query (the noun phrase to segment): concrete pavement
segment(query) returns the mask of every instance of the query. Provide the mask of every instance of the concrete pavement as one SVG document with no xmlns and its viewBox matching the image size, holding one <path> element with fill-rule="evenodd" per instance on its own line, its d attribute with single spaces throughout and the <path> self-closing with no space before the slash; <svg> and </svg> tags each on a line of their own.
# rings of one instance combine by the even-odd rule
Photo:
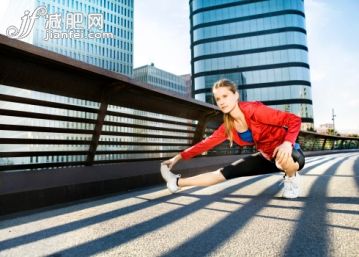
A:
<svg viewBox="0 0 359 257">
<path fill-rule="evenodd" d="M 164 185 L 74 204 L 66 207 L 59 207 L 19 216 L 0 217 L 0 256 L 194 256 L 354 256 L 359 256 L 359 152 L 310 157 L 307 158 L 307 163 L 302 173 L 302 192 L 299 198 L 291 200 L 281 199 L 281 184 L 282 176 L 278 174 L 234 179 L 221 184 L 206 188 L 192 187 L 173 195 L 168 192 Z"/>
</svg>

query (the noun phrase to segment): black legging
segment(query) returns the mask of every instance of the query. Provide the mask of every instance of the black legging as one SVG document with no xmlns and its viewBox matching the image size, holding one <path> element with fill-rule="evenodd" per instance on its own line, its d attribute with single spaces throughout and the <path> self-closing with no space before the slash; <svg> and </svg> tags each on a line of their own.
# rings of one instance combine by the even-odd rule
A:
<svg viewBox="0 0 359 257">
<path fill-rule="evenodd" d="M 242 158 L 223 168 L 221 168 L 221 172 L 226 179 L 228 180 L 233 178 L 266 174 L 283 171 L 277 168 L 274 161 L 270 161 L 264 158 L 260 152 Z M 295 162 L 298 162 L 300 171 L 303 168 L 305 163 L 305 158 L 303 152 L 299 149 L 293 149 L 292 156 Z"/>
</svg>

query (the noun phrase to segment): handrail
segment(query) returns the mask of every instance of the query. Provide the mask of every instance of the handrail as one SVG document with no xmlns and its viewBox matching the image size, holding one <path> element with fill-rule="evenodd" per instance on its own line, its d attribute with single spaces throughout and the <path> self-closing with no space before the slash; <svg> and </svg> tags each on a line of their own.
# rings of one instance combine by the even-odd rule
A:
<svg viewBox="0 0 359 257">
<path fill-rule="evenodd" d="M 0 115 L 13 122 L 7 123 L 3 119 L 0 125 L 0 130 L 4 132 L 0 137 L 0 171 L 90 165 L 135 161 L 162 160 L 202 140 L 203 136 L 211 134 L 213 130 L 222 120 L 222 115 L 216 106 L 174 94 L 134 80 L 126 76 L 102 69 L 40 48 L 29 44 L 0 35 L 0 84 L 30 92 L 30 96 L 14 95 L 0 91 L 0 99 L 4 104 L 0 106 Z M 359 147 L 359 138 L 324 135 L 311 132 L 301 131 L 298 140 L 305 151 L 316 150 L 350 149 Z M 205 154 L 212 155 L 228 155 L 255 151 L 250 147 L 241 148 L 237 147 L 230 148 L 226 142 Z M 65 97 L 68 101 L 51 101 L 49 95 L 47 100 L 32 96 L 37 92 Z M 6 108 L 11 104 L 24 106 L 24 109 Z M 16 132 L 18 136 L 5 136 L 7 132 Z M 88 102 L 80 104 L 75 101 Z"/>
</svg>

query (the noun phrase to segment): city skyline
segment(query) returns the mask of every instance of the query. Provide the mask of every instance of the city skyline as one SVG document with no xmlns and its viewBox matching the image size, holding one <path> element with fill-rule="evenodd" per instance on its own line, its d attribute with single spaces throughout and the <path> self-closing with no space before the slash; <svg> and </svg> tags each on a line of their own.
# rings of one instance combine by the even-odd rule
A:
<svg viewBox="0 0 359 257">
<path fill-rule="evenodd" d="M 318 128 L 321 124 L 332 123 L 332 108 L 336 114 L 335 127 L 341 133 L 359 133 L 359 121 L 355 119 L 356 111 L 359 107 L 359 87 L 358 83 L 359 79 L 359 48 L 356 46 L 359 38 L 359 17 L 355 14 L 359 7 L 359 2 L 354 0 L 336 1 L 312 0 L 305 0 L 306 24 L 308 39 L 310 73 L 312 85 L 314 120 L 315 127 Z M 134 68 L 152 63 L 159 68 L 178 75 L 190 73 L 189 1 L 176 1 L 154 0 L 152 1 L 135 1 L 134 10 Z M 21 15 L 5 22 L 4 17 L 8 11 L 6 8 L 9 0 L 0 0 L 0 33 L 4 34 L 4 29 L 8 24 L 19 25 Z M 25 10 L 17 10 L 21 13 Z"/>
</svg>

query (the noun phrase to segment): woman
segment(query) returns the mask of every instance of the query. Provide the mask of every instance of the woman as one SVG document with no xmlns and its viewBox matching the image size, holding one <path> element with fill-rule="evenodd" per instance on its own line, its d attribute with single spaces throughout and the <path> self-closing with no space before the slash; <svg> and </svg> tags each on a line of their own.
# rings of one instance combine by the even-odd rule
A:
<svg viewBox="0 0 359 257">
<path fill-rule="evenodd" d="M 270 108 L 259 102 L 239 102 L 239 95 L 236 85 L 232 82 L 228 80 L 219 80 L 213 86 L 212 91 L 217 105 L 224 114 L 224 122 L 212 135 L 161 164 L 161 172 L 162 176 L 167 183 L 168 189 L 173 193 L 177 192 L 180 188 L 188 186 L 210 186 L 233 178 L 277 172 L 281 171 L 285 172 L 284 181 L 283 197 L 288 198 L 296 198 L 299 193 L 299 174 L 296 172 L 303 168 L 305 162 L 303 153 L 295 142 L 301 127 L 301 118 L 291 113 L 284 112 Z M 242 146 L 254 145 L 259 152 L 243 158 L 223 168 L 191 177 L 185 178 L 181 178 L 170 171 L 177 162 L 182 159 L 187 160 L 208 150 L 229 139 L 231 147 L 234 142 Z"/>
</svg>

